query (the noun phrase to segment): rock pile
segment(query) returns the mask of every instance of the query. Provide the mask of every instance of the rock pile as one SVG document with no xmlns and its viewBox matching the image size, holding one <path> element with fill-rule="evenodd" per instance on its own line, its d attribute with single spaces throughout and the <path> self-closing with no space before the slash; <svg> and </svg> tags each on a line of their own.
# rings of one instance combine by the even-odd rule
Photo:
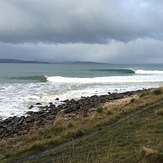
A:
<svg viewBox="0 0 163 163">
<path fill-rule="evenodd" d="M 67 100 L 63 101 L 63 104 L 56 107 L 53 103 L 48 103 L 51 104 L 38 112 L 29 111 L 27 112 L 27 116 L 15 117 L 17 116 L 7 118 L 7 119 L 0 121 L 0 139 L 3 139 L 11 137 L 18 136 L 28 133 L 30 129 L 31 129 L 35 127 L 41 127 L 55 120 L 56 115 L 62 112 L 62 114 L 71 114 L 69 113 L 78 114 L 83 114 L 83 111 L 85 107 L 90 108 L 95 108 L 100 105 L 111 100 L 119 99 L 124 97 L 125 96 L 129 96 L 139 91 L 133 91 L 131 92 L 120 93 L 116 93 L 105 95 L 99 96 L 95 95 L 90 97 L 81 97 L 81 99 L 80 100 L 76 100 L 72 99 L 73 100 Z M 30 108 L 32 107 L 31 105 Z"/>
</svg>

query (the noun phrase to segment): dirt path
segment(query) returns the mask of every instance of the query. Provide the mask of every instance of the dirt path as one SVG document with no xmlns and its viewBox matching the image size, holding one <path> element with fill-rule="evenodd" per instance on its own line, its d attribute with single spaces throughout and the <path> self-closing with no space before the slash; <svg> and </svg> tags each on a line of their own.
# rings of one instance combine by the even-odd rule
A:
<svg viewBox="0 0 163 163">
<path fill-rule="evenodd" d="M 143 112 L 153 108 L 154 107 L 160 105 L 162 102 L 163 104 L 163 100 L 161 101 L 160 101 L 144 108 L 140 108 L 133 112 L 128 114 L 129 115 L 124 115 L 124 117 L 119 119 L 118 121 L 113 124 L 107 125 L 109 126 L 101 127 L 100 130 L 94 132 L 88 135 L 84 135 L 84 136 L 71 141 L 65 143 L 54 147 L 49 148 L 45 150 L 29 156 L 21 158 L 20 160 L 14 161 L 12 162 L 17 163 L 21 163 L 34 159 L 41 157 L 49 153 L 50 152 L 56 151 L 57 150 L 63 147 L 70 145 L 74 145 L 78 143 L 82 140 L 90 137 L 100 132 L 112 127 L 116 127 L 119 123 L 124 121 L 130 119 L 135 116 L 138 115 Z M 54 155 L 53 157 L 55 157 Z"/>
</svg>

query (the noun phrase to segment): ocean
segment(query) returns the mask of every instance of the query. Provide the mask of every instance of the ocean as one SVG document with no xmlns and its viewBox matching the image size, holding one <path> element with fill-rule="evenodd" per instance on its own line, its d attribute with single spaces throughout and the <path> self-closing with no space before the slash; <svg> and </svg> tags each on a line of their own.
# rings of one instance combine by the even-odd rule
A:
<svg viewBox="0 0 163 163">
<path fill-rule="evenodd" d="M 50 101 L 57 105 L 59 105 L 63 101 L 67 99 L 77 99 L 88 96 L 106 94 L 116 92 L 122 92 L 150 88 L 154 88 L 158 87 L 163 86 L 163 64 L 138 65 L 122 64 L 124 65 L 116 64 L 105 64 L 91 63 L 53 64 L 44 64 L 40 63 L 34 64 L 30 63 L 0 63 L 0 119 L 4 119 L 13 116 L 18 116 L 25 115 L 26 112 L 29 111 L 29 106 L 33 105 L 38 102 L 42 103 L 44 105 L 48 105 Z M 35 107 L 31 110 L 36 111 L 40 108 Z"/>
</svg>

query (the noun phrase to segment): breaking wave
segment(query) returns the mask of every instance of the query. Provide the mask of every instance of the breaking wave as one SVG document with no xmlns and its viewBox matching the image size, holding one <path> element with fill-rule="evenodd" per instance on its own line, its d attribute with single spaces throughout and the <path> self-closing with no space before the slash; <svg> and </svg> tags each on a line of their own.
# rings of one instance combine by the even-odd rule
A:
<svg viewBox="0 0 163 163">
<path fill-rule="evenodd" d="M 61 83 L 74 84 L 72 83 L 81 84 L 107 84 L 124 83 L 137 83 L 154 82 L 162 82 L 163 80 L 163 76 L 154 76 L 156 77 L 150 76 L 146 76 L 140 75 L 142 76 L 136 75 L 134 76 L 120 76 L 104 77 L 99 77 L 87 78 L 83 78 L 67 77 L 57 76 L 47 77 L 47 81 L 57 83 L 63 84 Z"/>
<path fill-rule="evenodd" d="M 143 74 L 146 75 L 144 74 L 150 75 L 163 74 L 163 71 L 157 70 L 136 70 L 135 73 L 138 74 Z"/>
<path fill-rule="evenodd" d="M 15 77 L 11 77 L 8 79 L 21 80 L 29 80 L 30 82 L 30 80 L 34 81 L 43 82 L 47 82 L 47 77 L 43 75 L 39 76 L 25 76 Z"/>
<path fill-rule="evenodd" d="M 128 68 L 123 68 L 125 69 L 94 69 L 90 71 L 105 72 L 109 72 L 118 73 L 123 75 L 124 74 L 145 74 L 143 75 L 150 74 L 148 75 L 157 74 L 163 74 L 163 71 L 159 70 L 142 70 L 140 69 L 136 70 Z"/>
<path fill-rule="evenodd" d="M 148 82 L 158 82 L 163 81 L 163 71 L 157 70 L 141 70 L 123 69 L 95 69 L 91 71 L 103 71 L 116 72 L 120 74 L 117 76 L 113 76 L 95 77 L 90 78 L 72 77 L 54 76 L 47 76 L 43 75 L 37 76 L 27 76 L 11 77 L 8 79 L 17 80 L 24 80 L 42 82 L 46 82 L 65 83 L 76 83 L 87 84 L 91 84 L 98 83 L 96 84 L 119 83 L 129 83 Z M 134 75 L 126 75 L 128 74 L 136 74 Z M 123 75 L 126 74 L 125 76 Z"/>
<path fill-rule="evenodd" d="M 90 71 L 104 72 L 110 72 L 124 74 L 133 74 L 136 72 L 134 70 L 130 69 L 93 69 Z"/>
</svg>

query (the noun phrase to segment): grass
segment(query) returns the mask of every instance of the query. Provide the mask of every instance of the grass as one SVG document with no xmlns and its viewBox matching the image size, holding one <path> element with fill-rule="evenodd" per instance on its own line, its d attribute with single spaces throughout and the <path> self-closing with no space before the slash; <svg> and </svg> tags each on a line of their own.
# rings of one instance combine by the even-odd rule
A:
<svg viewBox="0 0 163 163">
<path fill-rule="evenodd" d="M 123 162 L 139 162 L 142 156 L 141 152 L 144 146 L 152 148 L 156 150 L 162 150 L 163 144 L 163 136 L 162 138 L 163 126 L 162 127 L 163 120 L 157 117 L 154 112 L 156 108 L 152 108 L 154 109 L 142 113 L 141 116 L 137 116 L 127 121 L 120 122 L 115 128 L 110 128 L 97 133 L 86 139 L 85 139 L 74 145 L 70 145 L 60 149 L 59 151 L 51 152 L 44 156 L 35 160 L 29 162 L 41 162 L 39 161 L 45 162 L 48 160 L 55 163 L 64 162 L 77 162 L 81 163 L 86 162 L 105 163 L 112 162 L 110 163 Z M 162 154 L 159 160 L 155 160 L 154 163 L 161 163 L 162 159 Z M 150 121 L 152 117 L 153 121 Z M 162 106 L 158 106 L 158 108 L 160 107 Z"/>
<path fill-rule="evenodd" d="M 135 102 L 135 99 L 133 97 L 130 101 L 131 103 Z"/>
<path fill-rule="evenodd" d="M 163 108 L 161 108 L 157 110 L 156 109 L 155 114 L 158 116 L 163 116 Z"/>
<path fill-rule="evenodd" d="M 144 112 L 139 116 L 130 120 L 119 123 L 115 128 L 109 128 L 103 131 L 103 129 L 110 124 L 114 124 L 117 120 L 130 113 L 140 108 L 145 107 L 163 99 L 163 94 L 153 93 L 156 91 L 152 90 L 148 94 L 140 97 L 140 94 L 122 99 L 106 103 L 96 109 L 96 110 L 87 117 L 83 117 L 82 115 L 78 115 L 75 119 L 71 120 L 66 119 L 58 116 L 55 121 L 51 124 L 47 124 L 47 126 L 43 128 L 37 128 L 32 130 L 26 135 L 5 140 L 0 142 L 0 158 L 1 162 L 12 162 L 12 160 L 17 160 L 20 158 L 57 145 L 61 144 L 70 140 L 78 138 L 96 131 L 101 131 L 94 135 L 89 138 L 85 139 L 74 145 L 66 146 L 54 152 L 48 152 L 45 156 L 37 158 L 29 162 L 46 162 L 48 160 L 52 162 L 105 162 L 134 162 L 134 159 L 140 159 L 140 153 L 143 147 L 144 146 L 152 148 L 162 152 L 163 140 L 162 136 L 163 130 L 163 122 L 162 118 L 159 113 L 163 106 L 161 105 L 148 111 Z M 103 111 L 97 111 L 98 108 Z M 131 101 L 132 99 L 136 99 L 132 102 Z"/>
<path fill-rule="evenodd" d="M 141 98 L 145 96 L 150 94 L 150 91 L 148 90 L 146 90 L 142 92 L 139 96 Z"/>
<path fill-rule="evenodd" d="M 159 95 L 163 94 L 163 92 L 162 88 L 156 88 L 158 89 L 154 89 L 153 92 L 155 95 Z"/>
<path fill-rule="evenodd" d="M 97 107 L 96 112 L 98 113 L 102 113 L 103 112 L 103 108 L 101 107 Z"/>
</svg>

